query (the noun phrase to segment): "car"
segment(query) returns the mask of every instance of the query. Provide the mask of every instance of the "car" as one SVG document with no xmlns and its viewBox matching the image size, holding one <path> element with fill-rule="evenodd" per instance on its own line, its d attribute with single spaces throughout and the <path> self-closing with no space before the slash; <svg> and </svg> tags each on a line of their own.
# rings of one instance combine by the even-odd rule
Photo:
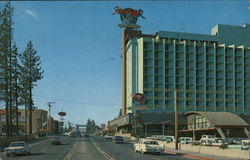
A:
<svg viewBox="0 0 250 160">
<path fill-rule="evenodd" d="M 161 140 L 162 141 L 166 141 L 167 143 L 174 142 L 175 142 L 175 137 L 174 136 L 166 135 L 167 136 L 163 136 Z"/>
<path fill-rule="evenodd" d="M 107 134 L 106 136 L 105 134 L 105 139 L 112 139 L 114 137 L 111 135 Z"/>
<path fill-rule="evenodd" d="M 8 148 L 5 149 L 5 153 L 7 157 L 10 155 L 17 155 L 22 154 L 27 155 L 25 154 L 30 154 L 31 150 L 30 146 L 24 141 L 17 141 L 15 142 L 11 142 Z"/>
<path fill-rule="evenodd" d="M 89 134 L 84 134 L 84 137 L 89 137 Z"/>
<path fill-rule="evenodd" d="M 51 145 L 58 145 L 62 144 L 62 138 L 59 136 L 53 136 L 51 139 Z"/>
<path fill-rule="evenodd" d="M 77 135 L 77 133 L 75 132 L 70 132 L 69 135 L 69 137 L 76 137 Z"/>
<path fill-rule="evenodd" d="M 122 136 L 114 136 L 112 140 L 113 143 L 124 143 L 124 140 Z"/>
<path fill-rule="evenodd" d="M 180 141 L 181 144 L 187 144 L 192 142 L 193 140 L 193 138 L 189 137 L 180 137 L 179 141 Z"/>
<path fill-rule="evenodd" d="M 250 146 L 250 140 L 249 139 L 247 140 L 242 140 L 241 143 L 241 149 L 244 150 L 249 150 Z"/>
<path fill-rule="evenodd" d="M 200 140 L 200 144 L 202 145 L 211 146 L 221 146 L 222 144 L 222 140 L 213 138 L 207 138 L 209 139 L 204 139 Z"/>
<path fill-rule="evenodd" d="M 164 152 L 164 148 L 160 145 L 159 144 L 156 140 L 142 139 L 141 138 L 139 142 L 134 144 L 134 151 L 137 152 L 141 152 L 142 154 L 147 153 L 155 153 L 159 154 L 163 152 Z"/>
</svg>

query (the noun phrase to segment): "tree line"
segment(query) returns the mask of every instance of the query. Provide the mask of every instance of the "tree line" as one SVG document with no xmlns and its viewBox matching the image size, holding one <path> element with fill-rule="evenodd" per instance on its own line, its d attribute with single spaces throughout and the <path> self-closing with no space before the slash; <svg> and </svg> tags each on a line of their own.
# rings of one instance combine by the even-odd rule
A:
<svg viewBox="0 0 250 160">
<path fill-rule="evenodd" d="M 21 106 L 25 108 L 25 118 L 26 130 L 27 128 L 27 117 L 29 117 L 29 131 L 25 131 L 31 134 L 32 132 L 32 112 L 34 109 L 34 103 L 32 95 L 32 89 L 37 85 L 37 81 L 43 79 L 43 71 L 40 65 L 41 65 L 40 57 L 37 54 L 37 50 L 33 46 L 32 41 L 29 41 L 26 46 L 24 51 L 20 52 L 17 47 L 13 37 L 14 25 L 13 17 L 14 13 L 14 9 L 11 5 L 9 1 L 5 3 L 3 9 L 0 10 L 0 100 L 5 106 L 6 115 L 6 120 L 5 129 L 7 137 L 12 136 L 15 132 L 18 136 L 19 131 L 18 110 Z"/>
<path fill-rule="evenodd" d="M 87 134 L 91 134 L 95 133 L 96 128 L 96 124 L 94 120 L 92 119 L 91 121 L 90 117 L 87 121 L 86 126 L 86 132 Z"/>
</svg>

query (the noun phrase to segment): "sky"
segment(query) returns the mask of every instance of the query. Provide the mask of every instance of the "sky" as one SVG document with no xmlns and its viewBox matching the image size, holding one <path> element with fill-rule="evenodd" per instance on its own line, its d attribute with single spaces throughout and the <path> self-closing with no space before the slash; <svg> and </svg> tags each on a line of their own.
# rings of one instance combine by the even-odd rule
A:
<svg viewBox="0 0 250 160">
<path fill-rule="evenodd" d="M 43 1 L 39 2 L 33 1 L 12 1 L 11 3 L 14 8 L 14 40 L 20 52 L 22 52 L 30 39 L 33 43 L 34 47 L 41 59 L 41 66 L 44 71 L 44 78 L 38 82 L 33 91 L 33 95 L 35 107 L 48 110 L 47 102 L 56 102 L 52 108 L 52 115 L 55 119 L 59 119 L 58 112 L 63 111 L 67 113 L 65 120 L 80 124 L 85 124 L 88 118 L 94 119 L 99 125 L 117 117 L 121 106 L 121 42 L 121 36 L 123 29 L 117 26 L 120 22 L 119 15 L 112 15 L 115 5 L 124 8 L 143 9 L 145 19 L 139 18 L 137 24 L 141 25 L 142 33 L 149 34 L 153 34 L 160 30 L 206 34 L 210 34 L 211 28 L 217 24 L 240 25 L 246 23 L 250 23 L 249 4 L 248 0 L 226 0 L 178 1 L 148 1 Z M 4 5 L 0 2 L 0 8 Z"/>
</svg>

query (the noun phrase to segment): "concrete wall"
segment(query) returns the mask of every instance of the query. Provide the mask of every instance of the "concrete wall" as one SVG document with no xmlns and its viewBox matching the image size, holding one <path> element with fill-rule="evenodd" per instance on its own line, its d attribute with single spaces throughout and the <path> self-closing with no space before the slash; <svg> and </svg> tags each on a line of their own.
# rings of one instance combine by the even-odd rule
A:
<svg viewBox="0 0 250 160">
<path fill-rule="evenodd" d="M 210 146 L 194 146 L 190 144 L 181 144 L 180 146 L 180 150 L 185 151 L 201 153 L 206 154 L 218 156 L 229 157 L 229 158 L 242 159 L 250 159 L 250 156 L 249 151 L 242 150 L 236 149 L 222 149 L 218 147 Z M 165 143 L 167 142 L 157 141 L 161 144 L 165 146 L 164 147 L 165 149 L 170 148 L 175 148 L 175 143 Z"/>
</svg>

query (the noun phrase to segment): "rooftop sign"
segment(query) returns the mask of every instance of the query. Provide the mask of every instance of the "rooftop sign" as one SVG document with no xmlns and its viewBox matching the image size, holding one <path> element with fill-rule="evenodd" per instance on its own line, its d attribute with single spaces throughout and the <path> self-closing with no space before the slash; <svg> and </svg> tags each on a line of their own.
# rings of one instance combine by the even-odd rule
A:
<svg viewBox="0 0 250 160">
<path fill-rule="evenodd" d="M 122 28 L 132 28 L 136 29 L 140 28 L 140 26 L 136 24 L 136 23 L 138 19 L 138 17 L 142 17 L 144 19 L 146 18 L 142 15 L 143 11 L 144 10 L 138 9 L 140 10 L 135 10 L 130 8 L 126 8 L 124 9 L 118 6 L 114 7 L 115 12 L 111 15 L 120 14 L 120 17 L 122 24 L 117 25 Z"/>
</svg>

